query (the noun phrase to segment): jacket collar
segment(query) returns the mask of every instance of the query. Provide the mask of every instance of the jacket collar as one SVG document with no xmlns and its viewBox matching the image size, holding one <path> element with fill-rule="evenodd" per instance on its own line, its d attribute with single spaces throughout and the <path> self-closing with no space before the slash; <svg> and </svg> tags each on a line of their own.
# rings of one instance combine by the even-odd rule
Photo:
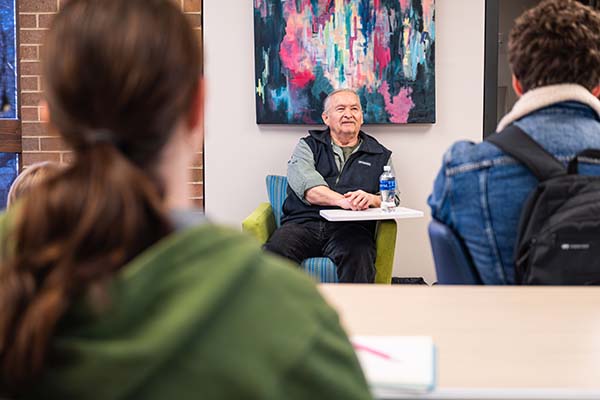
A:
<svg viewBox="0 0 600 400">
<path fill-rule="evenodd" d="M 376 145 L 377 143 L 373 138 L 361 130 L 359 133 L 359 137 L 362 141 L 361 145 L 357 151 L 376 154 L 383 153 L 383 149 L 379 146 Z M 332 141 L 330 134 L 330 129 L 329 128 L 322 130 L 310 130 L 309 133 L 312 137 L 321 142 L 327 145 L 331 145 Z"/>
<path fill-rule="evenodd" d="M 582 103 L 592 108 L 600 118 L 600 100 L 592 95 L 591 92 L 581 85 L 573 84 L 561 84 L 557 85 L 551 85 L 538 88 L 529 91 L 522 95 L 508 114 L 503 117 L 498 126 L 496 131 L 498 132 L 502 130 L 513 122 L 535 111 L 557 103 L 568 101 L 574 101 Z"/>
</svg>

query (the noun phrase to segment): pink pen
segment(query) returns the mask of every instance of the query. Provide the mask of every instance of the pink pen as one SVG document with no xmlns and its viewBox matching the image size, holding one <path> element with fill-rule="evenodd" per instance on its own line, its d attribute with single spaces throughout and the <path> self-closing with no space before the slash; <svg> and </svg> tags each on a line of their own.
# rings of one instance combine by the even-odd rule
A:
<svg viewBox="0 0 600 400">
<path fill-rule="evenodd" d="M 380 351 L 360 344 L 353 342 L 353 347 L 356 349 L 354 350 L 363 351 L 379 357 L 392 361 L 400 361 L 391 356 L 390 355 Z"/>
</svg>

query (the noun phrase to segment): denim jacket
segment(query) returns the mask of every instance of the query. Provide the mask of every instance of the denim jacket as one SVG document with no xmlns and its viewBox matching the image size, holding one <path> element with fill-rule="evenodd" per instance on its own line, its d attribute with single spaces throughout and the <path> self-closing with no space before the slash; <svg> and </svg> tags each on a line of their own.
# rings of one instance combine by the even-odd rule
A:
<svg viewBox="0 0 600 400">
<path fill-rule="evenodd" d="M 484 284 L 515 284 L 513 253 L 521 209 L 530 192 L 537 186 L 538 181 L 525 167 L 490 143 L 484 141 L 478 144 L 460 140 L 445 153 L 442 167 L 435 181 L 433 191 L 428 200 L 434 218 L 444 223 L 454 230 L 465 244 Z M 514 123 L 565 164 L 582 150 L 589 148 L 600 148 L 600 101 L 584 88 L 577 85 L 553 85 L 529 91 L 521 97 L 511 112 L 499 123 L 498 132 L 509 124 Z M 580 164 L 579 173 L 589 175 L 600 175 L 600 160 L 586 160 Z"/>
</svg>

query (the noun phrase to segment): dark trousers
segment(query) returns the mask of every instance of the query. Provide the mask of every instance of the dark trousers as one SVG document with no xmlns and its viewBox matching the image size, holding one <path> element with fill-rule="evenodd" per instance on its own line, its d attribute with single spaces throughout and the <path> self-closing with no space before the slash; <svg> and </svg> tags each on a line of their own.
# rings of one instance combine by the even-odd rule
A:
<svg viewBox="0 0 600 400">
<path fill-rule="evenodd" d="M 376 253 L 374 235 L 374 224 L 370 222 L 344 222 L 311 221 L 302 223 L 289 222 L 277 229 L 263 248 L 268 251 L 290 259 L 300 264 L 305 258 L 320 257 L 328 257 L 336 264 L 338 281 L 348 283 L 373 283 L 375 276 L 375 268 L 374 264 Z"/>
</svg>

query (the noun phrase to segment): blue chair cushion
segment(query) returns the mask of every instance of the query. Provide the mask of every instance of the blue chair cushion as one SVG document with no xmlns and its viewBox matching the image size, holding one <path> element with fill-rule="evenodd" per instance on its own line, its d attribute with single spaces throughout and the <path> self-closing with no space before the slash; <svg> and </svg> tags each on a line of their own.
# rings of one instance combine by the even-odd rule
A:
<svg viewBox="0 0 600 400">
<path fill-rule="evenodd" d="M 305 271 L 319 282 L 324 283 L 338 283 L 337 271 L 336 265 L 328 258 L 324 258 L 309 258 L 303 261 L 301 265 Z"/>
<path fill-rule="evenodd" d="M 272 207 L 275 218 L 277 228 L 281 227 L 282 207 L 287 195 L 287 178 L 283 176 L 273 175 L 266 176 L 266 183 L 269 201 Z M 321 283 L 336 283 L 338 282 L 336 265 L 328 258 L 308 258 L 300 264 L 307 273 Z"/>
<path fill-rule="evenodd" d="M 275 218 L 277 228 L 281 227 L 282 207 L 284 202 L 287 196 L 287 178 L 283 176 L 273 175 L 268 175 L 266 178 L 266 183 L 269 201 L 272 207 Z"/>
</svg>

